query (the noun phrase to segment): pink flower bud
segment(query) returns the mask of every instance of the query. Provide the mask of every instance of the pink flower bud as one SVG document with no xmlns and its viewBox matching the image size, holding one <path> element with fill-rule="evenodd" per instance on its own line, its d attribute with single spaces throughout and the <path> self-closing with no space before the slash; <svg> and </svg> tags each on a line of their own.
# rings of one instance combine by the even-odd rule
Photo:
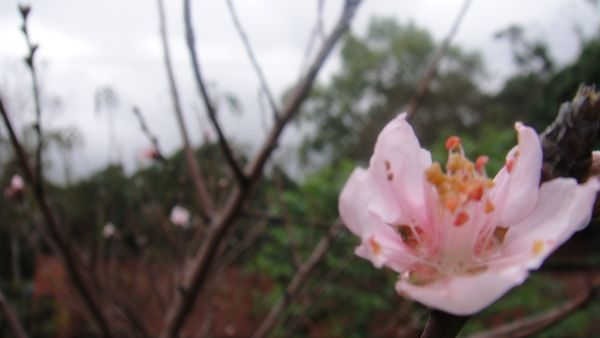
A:
<svg viewBox="0 0 600 338">
<path fill-rule="evenodd" d="M 5 189 L 4 193 L 6 198 L 20 198 L 23 196 L 24 192 L 24 182 L 22 178 L 18 175 L 14 175 L 11 180 L 11 186 Z"/>
<path fill-rule="evenodd" d="M 187 209 L 182 207 L 178 205 L 176 205 L 172 210 L 170 215 L 170 219 L 172 223 L 183 228 L 185 228 L 189 227 L 190 213 Z"/>
</svg>

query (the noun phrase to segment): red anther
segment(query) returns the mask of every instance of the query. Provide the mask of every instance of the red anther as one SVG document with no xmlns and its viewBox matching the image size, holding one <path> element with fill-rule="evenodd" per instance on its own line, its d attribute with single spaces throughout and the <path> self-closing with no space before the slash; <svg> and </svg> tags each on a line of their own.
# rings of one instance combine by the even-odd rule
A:
<svg viewBox="0 0 600 338">
<path fill-rule="evenodd" d="M 460 226 L 464 224 L 469 220 L 469 215 L 464 212 L 460 212 L 457 216 L 454 222 L 455 227 L 456 226 Z"/>
<path fill-rule="evenodd" d="M 458 203 L 457 199 L 449 196 L 445 198 L 444 204 L 445 208 L 449 210 L 449 211 L 453 213 L 456 209 L 458 207 Z"/>
<path fill-rule="evenodd" d="M 448 138 L 448 139 L 445 146 L 447 150 L 458 150 L 458 147 L 461 143 L 461 141 L 459 137 L 455 136 L 452 136 Z"/>
<path fill-rule="evenodd" d="M 469 187 L 467 191 L 467 194 L 470 200 L 480 201 L 482 199 L 484 192 L 484 188 L 482 183 L 478 183 L 480 184 L 475 184 Z"/>
<path fill-rule="evenodd" d="M 510 173 L 514 164 L 514 159 L 509 159 L 506 164 L 506 168 L 508 172 L 509 173 Z"/>
<path fill-rule="evenodd" d="M 487 156 L 483 155 L 478 157 L 475 163 L 476 169 L 476 170 L 479 174 L 483 174 L 483 167 L 489 162 L 489 158 Z"/>
</svg>

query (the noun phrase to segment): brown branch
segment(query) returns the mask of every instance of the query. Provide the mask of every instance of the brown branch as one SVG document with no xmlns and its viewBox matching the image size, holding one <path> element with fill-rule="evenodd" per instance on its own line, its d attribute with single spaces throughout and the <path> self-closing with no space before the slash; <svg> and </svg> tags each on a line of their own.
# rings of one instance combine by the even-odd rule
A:
<svg viewBox="0 0 600 338">
<path fill-rule="evenodd" d="M 0 308 L 4 314 L 6 320 L 9 326 L 17 338 L 26 338 L 28 337 L 11 308 L 6 299 L 3 293 L 0 290 Z"/>
<path fill-rule="evenodd" d="M 184 15 L 186 31 L 186 40 L 194 72 L 194 75 L 199 93 L 204 103 L 210 120 L 218 135 L 218 142 L 229 166 L 232 170 L 239 184 L 244 187 L 248 184 L 248 179 L 244 173 L 237 160 L 236 160 L 218 121 L 216 114 L 216 110 L 208 94 L 201 72 L 195 48 L 195 40 L 194 33 L 191 21 L 191 13 L 189 0 L 184 0 Z"/>
<path fill-rule="evenodd" d="M 279 117 L 278 116 L 278 110 L 274 98 L 265 78 L 261 68 L 256 58 L 251 45 L 247 36 L 240 22 L 233 4 L 231 0 L 226 0 L 229 10 L 229 11 L 235 26 L 244 44 L 246 51 L 251 62 L 259 78 L 261 85 L 263 91 L 267 97 L 275 118 Z"/>
<path fill-rule="evenodd" d="M 559 322 L 586 304 L 587 302 L 597 290 L 597 286 L 593 288 L 586 288 L 565 303 L 547 312 L 526 318 L 513 323 L 508 324 L 470 336 L 470 338 L 478 338 L 523 337 L 527 337 L 532 335 Z"/>
<path fill-rule="evenodd" d="M 358 5 L 362 0 L 346 0 L 343 12 L 335 28 L 318 54 L 306 75 L 300 80 L 295 89 L 288 98 L 281 112 L 281 117 L 276 123 L 253 162 L 249 166 L 248 173 L 249 185 L 235 187 L 223 208 L 212 220 L 205 240 L 190 264 L 190 268 L 169 310 L 166 315 L 165 323 L 160 336 L 165 338 L 177 336 L 195 302 L 198 295 L 207 281 L 211 267 L 221 241 L 229 229 L 237 219 L 251 196 L 260 179 L 265 164 L 276 147 L 280 135 L 286 125 L 298 110 L 299 106 L 307 96 L 318 72 L 336 43 L 346 31 Z"/>
<path fill-rule="evenodd" d="M 578 90 L 573 100 L 562 104 L 555 120 L 544 132 L 540 137 L 544 156 L 542 171 L 542 182 L 551 180 L 557 177 L 572 177 L 577 179 L 580 183 L 586 181 L 590 174 L 590 167 L 592 163 L 592 152 L 600 125 L 600 93 L 596 92 L 595 88 L 582 85 Z"/>
<path fill-rule="evenodd" d="M 471 0 L 466 0 L 463 5 L 450 31 L 434 55 L 426 71 L 426 72 L 417 89 L 409 101 L 405 109 L 407 113 L 407 120 L 411 118 L 418 107 L 429 86 L 431 81 L 435 75 L 440 61 L 447 51 L 450 45 L 451 40 L 456 33 L 466 13 L 471 2 Z"/>
<path fill-rule="evenodd" d="M 342 223 L 339 219 L 331 225 L 329 232 L 317 245 L 310 256 L 298 270 L 290 283 L 286 289 L 284 294 L 274 306 L 255 332 L 252 337 L 257 338 L 265 337 L 275 325 L 285 309 L 288 305 L 297 299 L 298 294 L 301 290 L 310 273 L 316 265 L 324 256 L 327 252 L 330 243 L 343 227 Z"/>
<path fill-rule="evenodd" d="M 76 255 L 73 249 L 65 239 L 59 230 L 58 222 L 51 210 L 45 194 L 44 195 L 43 190 L 33 189 L 35 199 L 45 220 L 47 233 L 47 240 L 53 243 L 57 253 L 61 259 L 72 282 L 94 322 L 98 327 L 104 337 L 108 337 L 112 336 L 105 317 L 92 295 L 79 270 L 77 261 L 82 259 Z M 34 184 L 36 177 L 28 161 L 24 150 L 14 131 L 7 112 L 0 96 L 0 112 L 4 120 L 4 123 L 9 133 L 10 139 L 24 174 L 24 178 L 30 185 Z"/>
<path fill-rule="evenodd" d="M 435 309 L 431 309 L 429 313 L 429 318 L 423 333 L 422 332 L 421 338 L 454 338 L 458 334 L 470 317 L 471 316 L 459 316 L 451 314 Z"/>
<path fill-rule="evenodd" d="M 184 151 L 190 174 L 200 201 L 200 210 L 205 221 L 210 221 L 214 215 L 214 207 L 205 182 L 201 174 L 201 172 L 193 152 L 183 117 L 179 96 L 174 77 L 170 55 L 170 50 L 167 37 L 166 26 L 166 22 L 162 0 L 157 0 L 159 13 L 160 25 L 160 31 L 163 45 L 165 62 L 171 95 L 173 102 L 174 113 L 175 113 L 184 144 Z"/>
</svg>

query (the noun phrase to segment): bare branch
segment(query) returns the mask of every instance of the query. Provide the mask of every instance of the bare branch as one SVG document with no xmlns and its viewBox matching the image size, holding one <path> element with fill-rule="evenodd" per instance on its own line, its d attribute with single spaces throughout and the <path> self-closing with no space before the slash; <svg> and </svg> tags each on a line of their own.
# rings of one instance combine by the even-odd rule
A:
<svg viewBox="0 0 600 338">
<path fill-rule="evenodd" d="M 310 273 L 319 261 L 324 257 L 331 242 L 335 236 L 339 233 L 343 226 L 342 222 L 339 219 L 333 223 L 328 233 L 317 245 L 308 259 L 300 267 L 287 287 L 283 296 L 279 300 L 271 309 L 269 313 L 255 332 L 252 337 L 257 338 L 265 337 L 274 326 L 286 307 L 296 299 Z"/>
<path fill-rule="evenodd" d="M 35 53 L 39 46 L 31 43 L 30 37 L 28 32 L 27 19 L 31 8 L 27 6 L 18 6 L 22 15 L 23 23 L 21 28 L 26 40 L 29 53 L 25 60 L 30 70 L 31 75 L 36 119 L 35 126 L 38 142 L 36 153 L 35 174 L 34 189 L 41 193 L 43 190 L 43 180 L 42 171 L 43 173 L 42 161 L 43 139 L 41 123 L 41 109 L 39 88 L 34 59 Z M 27 11 L 22 10 L 26 7 Z"/>
<path fill-rule="evenodd" d="M 293 230 L 289 217 L 287 205 L 284 198 L 284 193 L 281 180 L 281 170 L 279 167 L 275 167 L 273 173 L 273 179 L 276 191 L 278 195 L 279 206 L 281 210 L 282 217 L 285 229 L 286 229 L 287 235 L 295 266 L 298 270 L 302 263 L 302 259 L 296 241 L 296 237 Z"/>
<path fill-rule="evenodd" d="M 170 89 L 173 102 L 174 113 L 175 113 L 184 144 L 184 152 L 192 180 L 196 189 L 196 192 L 200 201 L 200 210 L 205 221 L 210 221 L 214 215 L 214 208 L 213 203 L 207 189 L 206 184 L 202 176 L 197 162 L 193 152 L 185 124 L 180 104 L 179 96 L 175 81 L 171 63 L 169 46 L 167 37 L 166 26 L 166 22 L 162 0 L 158 0 L 158 4 L 160 23 L 160 29 L 164 51 L 165 65 L 167 72 Z"/>
<path fill-rule="evenodd" d="M 6 320 L 9 326 L 17 338 L 26 338 L 28 337 L 11 308 L 6 299 L 3 293 L 0 290 L 0 308 L 4 314 Z"/>
<path fill-rule="evenodd" d="M 272 130 L 260 151 L 248 169 L 248 175 L 253 183 L 261 173 L 266 162 L 277 145 L 278 138 L 288 122 L 295 114 L 302 103 L 308 95 L 313 82 L 326 59 L 336 43 L 339 39 L 347 30 L 357 8 L 362 0 L 346 0 L 342 14 L 333 31 L 324 43 L 312 64 L 304 76 L 300 79 L 298 83 L 290 94 L 280 114 L 281 117 Z"/>
<path fill-rule="evenodd" d="M 240 22 L 236 12 L 232 0 L 226 0 L 233 21 L 238 32 L 243 42 L 249 58 L 259 78 L 263 92 L 266 94 L 268 100 L 274 115 L 276 119 L 278 115 L 277 106 L 271 91 L 268 85 L 261 68 L 256 58 L 251 45 L 247 36 Z"/>
<path fill-rule="evenodd" d="M 112 335 L 106 320 L 99 306 L 93 297 L 78 268 L 78 261 L 81 262 L 81 257 L 77 256 L 73 249 L 65 239 L 59 230 L 58 222 L 51 210 L 45 194 L 41 189 L 33 189 L 35 199 L 45 220 L 47 233 L 47 240 L 55 245 L 53 246 L 61 259 L 74 286 L 90 314 L 104 337 L 110 337 Z M 25 180 L 31 185 L 35 184 L 36 177 L 28 161 L 24 150 L 14 131 L 7 112 L 4 106 L 0 94 L 0 110 L 10 137 L 11 142 L 23 171 Z"/>
<path fill-rule="evenodd" d="M 470 336 L 470 338 L 489 338 L 512 337 L 516 338 L 521 337 L 528 337 L 548 327 L 557 323 L 584 305 L 593 295 L 597 288 L 586 288 L 565 303 L 547 312 L 533 316 L 508 324 Z"/>
<path fill-rule="evenodd" d="M 411 98 L 405 110 L 407 113 L 407 120 L 411 118 L 418 107 L 429 86 L 431 81 L 435 75 L 440 61 L 447 51 L 450 45 L 451 40 L 456 33 L 470 5 L 471 0 L 466 0 L 463 5 L 450 31 L 434 55 L 426 71 L 426 72 L 417 89 Z"/>
<path fill-rule="evenodd" d="M 349 251 L 343 259 L 337 263 L 335 267 L 328 272 L 319 282 L 319 283 L 314 289 L 309 292 L 306 289 L 298 298 L 300 306 L 305 313 L 308 307 L 314 300 L 319 298 L 331 284 L 356 257 L 353 251 Z M 291 336 L 299 324 L 306 318 L 300 313 L 291 321 L 285 325 L 286 329 L 286 336 Z"/>
<path fill-rule="evenodd" d="M 324 29 L 323 24 L 323 12 L 324 4 L 325 0 L 318 0 L 317 7 L 317 16 L 316 20 L 315 25 L 310 35 L 308 43 L 307 43 L 301 69 L 304 70 L 305 65 L 308 61 L 313 49 L 317 42 L 318 38 L 325 39 Z"/>
<path fill-rule="evenodd" d="M 166 316 L 164 326 L 160 336 L 165 338 L 177 336 L 195 302 L 196 298 L 206 282 L 214 259 L 217 253 L 219 245 L 228 230 L 238 218 L 259 181 L 266 162 L 275 148 L 280 135 L 286 125 L 298 110 L 299 106 L 307 96 L 319 71 L 335 44 L 346 31 L 358 5 L 362 0 L 346 0 L 343 12 L 333 32 L 332 32 L 305 76 L 300 80 L 295 89 L 290 95 L 281 113 L 281 117 L 276 123 L 257 156 L 249 167 L 248 174 L 249 183 L 247 187 L 241 186 L 234 188 L 228 200 L 219 214 L 212 220 L 205 240 L 190 265 L 190 271 L 179 288 L 180 292 L 176 294 L 175 298 Z"/>
<path fill-rule="evenodd" d="M 166 161 L 165 157 L 164 157 L 160 151 L 159 146 L 158 139 L 149 129 L 141 112 L 138 107 L 134 106 L 132 110 L 134 114 L 138 119 L 141 128 L 143 132 L 148 138 L 151 142 L 157 155 L 158 155 L 158 159 L 162 161 Z"/>
<path fill-rule="evenodd" d="M 542 182 L 548 181 L 557 177 L 574 177 L 579 183 L 584 182 L 589 178 L 592 161 L 592 153 L 600 125 L 600 93 L 596 92 L 595 88 L 582 85 L 578 90 L 573 100 L 562 104 L 555 120 L 544 132 L 540 137 L 544 156 L 542 171 Z"/>
<path fill-rule="evenodd" d="M 262 220 L 258 225 L 253 226 L 251 230 L 249 230 L 245 237 L 229 252 L 221 259 L 216 268 L 217 273 L 224 270 L 227 266 L 240 256 L 240 254 L 252 244 L 262 233 L 266 228 L 267 223 L 266 220 Z"/>
<path fill-rule="evenodd" d="M 248 179 L 239 164 L 235 158 L 231 149 L 217 119 L 216 110 L 208 94 L 201 72 L 195 48 L 195 40 L 194 33 L 191 21 L 191 13 L 189 0 L 184 0 L 184 15 L 186 30 L 186 39 L 188 48 L 194 71 L 195 80 L 209 117 L 218 135 L 218 141 L 225 158 L 228 164 L 232 170 L 238 182 L 242 186 L 246 186 L 248 183 Z"/>
<path fill-rule="evenodd" d="M 259 211 L 253 210 L 246 210 L 242 213 L 246 216 L 255 218 L 264 219 L 274 222 L 285 223 L 286 221 L 283 216 L 271 214 Z M 289 218 L 288 216 L 288 221 L 293 223 L 302 224 L 321 227 L 326 227 L 330 226 L 331 222 L 324 221 L 312 219 L 303 219 Z"/>
</svg>

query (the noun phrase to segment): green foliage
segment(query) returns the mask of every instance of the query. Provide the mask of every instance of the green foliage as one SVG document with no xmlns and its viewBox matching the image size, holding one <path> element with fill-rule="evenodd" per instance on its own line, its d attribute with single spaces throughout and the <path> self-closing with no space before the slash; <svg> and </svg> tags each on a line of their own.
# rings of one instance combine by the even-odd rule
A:
<svg viewBox="0 0 600 338">
<path fill-rule="evenodd" d="M 365 164 L 370 156 L 377 134 L 388 121 L 401 111 L 415 91 L 427 69 L 428 62 L 436 49 L 436 44 L 429 33 L 412 23 L 402 25 L 391 19 L 373 19 L 365 36 L 361 38 L 351 34 L 345 39 L 341 52 L 342 63 L 341 70 L 333 76 L 330 84 L 317 86 L 304 106 L 303 123 L 316 127 L 315 132 L 306 138 L 302 146 L 302 157 L 304 164 L 324 157 L 336 161 L 346 158 Z M 478 54 L 462 52 L 458 47 L 451 47 L 439 68 L 412 123 L 423 144 L 431 144 L 442 130 L 466 131 L 482 118 L 481 111 L 485 98 L 478 90 L 475 80 L 482 72 L 482 63 Z"/>
</svg>

